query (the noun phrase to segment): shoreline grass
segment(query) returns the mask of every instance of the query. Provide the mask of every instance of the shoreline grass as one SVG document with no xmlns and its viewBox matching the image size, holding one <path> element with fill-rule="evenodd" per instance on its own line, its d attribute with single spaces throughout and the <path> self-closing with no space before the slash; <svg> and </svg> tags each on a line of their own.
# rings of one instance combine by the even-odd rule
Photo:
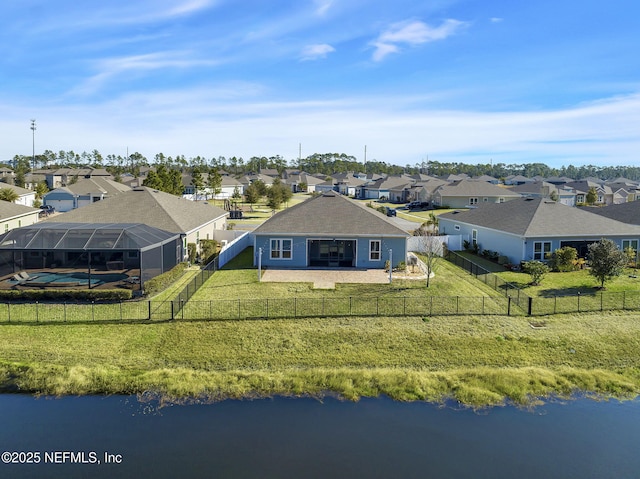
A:
<svg viewBox="0 0 640 479">
<path fill-rule="evenodd" d="M 0 391 L 52 395 L 153 393 L 172 400 L 212 400 L 274 396 L 320 396 L 330 394 L 349 399 L 385 395 L 397 400 L 442 402 L 452 399 L 473 407 L 490 406 L 511 402 L 527 406 L 550 396 L 568 397 L 579 391 L 608 397 L 631 398 L 640 394 L 640 319 L 637 315 L 608 313 L 563 315 L 546 318 L 544 328 L 532 328 L 527 318 L 499 316 L 408 318 L 326 318 L 287 320 L 133 324 L 69 325 L 3 325 L 0 340 Z"/>
</svg>

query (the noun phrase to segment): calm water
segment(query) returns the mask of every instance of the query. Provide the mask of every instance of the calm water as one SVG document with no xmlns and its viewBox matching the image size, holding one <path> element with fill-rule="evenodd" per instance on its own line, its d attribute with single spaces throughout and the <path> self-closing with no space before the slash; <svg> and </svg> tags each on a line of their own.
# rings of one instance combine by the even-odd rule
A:
<svg viewBox="0 0 640 479">
<path fill-rule="evenodd" d="M 640 478 L 640 401 L 621 403 L 584 400 L 548 404 L 529 412 L 510 407 L 496 408 L 479 413 L 421 403 L 399 403 L 386 399 L 366 399 L 356 403 L 327 399 L 322 402 L 311 399 L 273 399 L 249 401 L 225 401 L 218 404 L 158 407 L 156 403 L 140 403 L 133 397 L 114 396 L 49 399 L 15 395 L 0 395 L 2 422 L 0 430 L 0 450 L 26 453 L 12 459 L 28 461 L 27 453 L 39 453 L 40 464 L 0 464 L 0 478 L 96 478 L 109 477 L 190 478 L 345 478 Z M 113 463 L 105 465 L 105 452 Z"/>
</svg>

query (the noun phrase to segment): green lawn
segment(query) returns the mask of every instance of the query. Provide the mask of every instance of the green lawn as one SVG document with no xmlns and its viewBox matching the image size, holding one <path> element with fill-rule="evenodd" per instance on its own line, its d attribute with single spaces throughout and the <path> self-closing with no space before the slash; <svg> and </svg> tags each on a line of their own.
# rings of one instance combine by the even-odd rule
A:
<svg viewBox="0 0 640 479">
<path fill-rule="evenodd" d="M 248 248 L 222 269 L 214 274 L 198 291 L 190 301 L 206 301 L 214 299 L 227 299 L 250 298 L 254 299 L 300 297 L 309 298 L 334 297 L 383 298 L 407 296 L 411 297 L 424 296 L 490 296 L 495 297 L 501 295 L 475 279 L 460 269 L 443 259 L 439 260 L 435 272 L 435 277 L 431 279 L 429 288 L 426 287 L 426 281 L 418 280 L 395 280 L 390 284 L 336 284 L 335 290 L 315 290 L 312 283 L 276 283 L 258 282 L 257 269 L 252 266 L 253 248 Z"/>
<path fill-rule="evenodd" d="M 599 292 L 600 283 L 597 279 L 589 274 L 588 269 L 571 272 L 551 272 L 545 275 L 539 285 L 531 285 L 531 277 L 525 273 L 504 271 L 499 273 L 500 278 L 519 286 L 530 296 L 537 296 L 544 297 L 583 294 L 593 294 Z M 609 293 L 628 291 L 640 291 L 640 277 L 633 277 L 638 275 L 638 271 L 634 269 L 628 269 L 620 276 L 605 283 L 605 291 Z"/>
</svg>

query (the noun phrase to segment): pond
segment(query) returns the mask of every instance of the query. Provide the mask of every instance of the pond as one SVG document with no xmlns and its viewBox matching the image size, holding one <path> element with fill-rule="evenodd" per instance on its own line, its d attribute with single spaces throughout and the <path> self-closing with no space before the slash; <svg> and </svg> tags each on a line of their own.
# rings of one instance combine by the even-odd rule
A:
<svg viewBox="0 0 640 479">
<path fill-rule="evenodd" d="M 21 478 L 141 477 L 164 478 L 279 478 L 283 477 L 326 478 L 358 477 L 377 478 L 568 478 L 637 477 L 640 466 L 638 443 L 640 436 L 640 401 L 600 402 L 585 399 L 549 403 L 529 411 L 503 406 L 478 412 L 424 403 L 399 403 L 386 398 L 365 399 L 355 403 L 329 398 L 322 400 L 280 398 L 195 405 L 171 405 L 160 407 L 156 401 L 138 401 L 136 397 L 69 397 L 53 399 L 16 395 L 0 395 L 2 459 L 0 477 Z"/>
</svg>

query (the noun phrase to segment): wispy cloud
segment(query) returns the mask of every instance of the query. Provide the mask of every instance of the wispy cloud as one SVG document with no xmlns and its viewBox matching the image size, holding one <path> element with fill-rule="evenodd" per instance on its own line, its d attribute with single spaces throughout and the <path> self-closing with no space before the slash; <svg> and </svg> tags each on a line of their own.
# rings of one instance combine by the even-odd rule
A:
<svg viewBox="0 0 640 479">
<path fill-rule="evenodd" d="M 503 18 L 497 17 L 492 17 L 489 19 L 491 23 L 501 23 L 503 20 Z"/>
<path fill-rule="evenodd" d="M 330 53 L 334 52 L 335 48 L 328 44 L 315 44 L 313 45 L 309 45 L 304 48 L 301 54 L 301 60 L 304 61 L 311 60 L 315 60 L 325 58 Z"/>
<path fill-rule="evenodd" d="M 319 16 L 324 16 L 328 11 L 332 5 L 333 4 L 333 0 L 314 0 L 316 7 L 315 13 Z"/>
<path fill-rule="evenodd" d="M 453 19 L 447 19 L 439 27 L 432 27 L 425 23 L 420 21 L 407 21 L 394 24 L 377 38 L 373 43 L 375 49 L 373 56 L 373 61 L 382 61 L 388 54 L 399 52 L 402 45 L 413 46 L 435 41 L 442 40 L 459 32 L 468 23 Z"/>
<path fill-rule="evenodd" d="M 72 94 L 81 95 L 89 95 L 95 93 L 109 81 L 127 72 L 131 73 L 136 72 L 141 73 L 165 68 L 184 69 L 206 66 L 213 66 L 219 63 L 213 60 L 206 60 L 197 58 L 193 58 L 189 52 L 159 52 L 155 53 L 104 59 L 96 63 L 96 68 L 99 72 L 86 80 L 84 83 L 73 89 Z"/>
</svg>

